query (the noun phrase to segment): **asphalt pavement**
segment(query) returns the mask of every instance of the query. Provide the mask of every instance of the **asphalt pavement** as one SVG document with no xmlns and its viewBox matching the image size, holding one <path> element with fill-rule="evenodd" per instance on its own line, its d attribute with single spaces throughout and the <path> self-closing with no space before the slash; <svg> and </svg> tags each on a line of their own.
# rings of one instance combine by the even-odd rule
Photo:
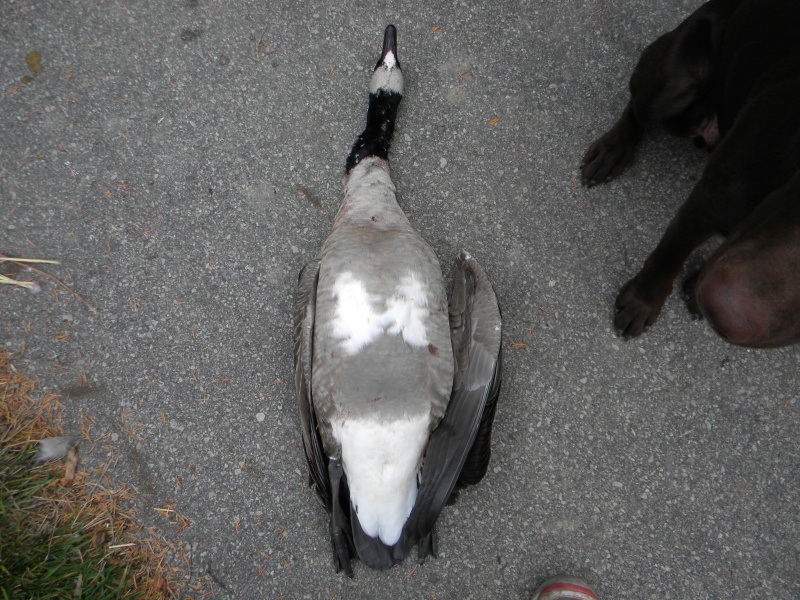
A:
<svg viewBox="0 0 800 600">
<path fill-rule="evenodd" d="M 703 321 L 692 321 L 679 297 L 671 296 L 658 323 L 639 340 L 621 341 L 611 329 L 615 292 L 641 265 L 703 168 L 707 156 L 689 142 L 656 135 L 643 145 L 631 170 L 612 184 L 587 190 L 578 183 L 578 165 L 587 145 L 611 126 L 627 101 L 627 80 L 641 50 L 700 4 L 685 1 L 325 2 L 194 0 L 175 2 L 23 0 L 0 8 L 0 253 L 60 260 L 62 265 L 40 265 L 80 296 L 33 272 L 43 292 L 0 288 L 0 343 L 21 354 L 14 362 L 62 395 L 66 430 L 90 437 L 80 444 L 86 467 L 118 458 L 110 475 L 138 490 L 141 520 L 181 544 L 188 561 L 187 598 L 413 598 L 430 599 L 527 598 L 544 578 L 564 571 L 591 581 L 602 599 L 800 598 L 800 455 L 799 348 L 753 351 L 724 344 Z M 468 249 L 488 272 L 503 308 L 505 367 L 489 474 L 444 511 L 439 523 L 439 556 L 418 566 L 413 558 L 384 573 L 356 566 L 352 581 L 333 570 L 326 514 L 308 486 L 293 388 L 291 321 L 296 275 L 322 244 L 341 198 L 344 159 L 365 122 L 368 80 L 386 24 L 395 23 L 406 86 L 390 160 L 400 204 L 435 250 L 449 279 L 459 249 Z M 170 504 L 191 523 L 181 530 L 154 508 Z M 690 261 L 696 266 L 720 241 L 714 239 Z"/>
</svg>

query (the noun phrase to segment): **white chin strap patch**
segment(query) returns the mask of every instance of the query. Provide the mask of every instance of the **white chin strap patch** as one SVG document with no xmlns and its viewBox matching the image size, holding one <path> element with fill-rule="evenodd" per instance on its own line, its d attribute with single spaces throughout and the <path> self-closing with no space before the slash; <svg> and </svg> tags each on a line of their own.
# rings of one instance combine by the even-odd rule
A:
<svg viewBox="0 0 800 600">
<path fill-rule="evenodd" d="M 381 89 L 401 94 L 403 93 L 403 76 L 393 52 L 389 52 L 385 57 L 382 63 L 374 72 L 371 78 L 370 87 L 370 93 L 376 93 Z"/>
</svg>

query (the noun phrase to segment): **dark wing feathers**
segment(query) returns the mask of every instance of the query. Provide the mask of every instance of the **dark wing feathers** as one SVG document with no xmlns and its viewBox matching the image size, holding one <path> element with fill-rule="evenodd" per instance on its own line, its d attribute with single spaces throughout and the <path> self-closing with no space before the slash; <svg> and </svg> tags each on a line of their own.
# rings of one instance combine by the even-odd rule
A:
<svg viewBox="0 0 800 600">
<path fill-rule="evenodd" d="M 489 460 L 491 455 L 491 434 L 501 385 L 501 375 L 502 353 L 499 350 L 489 391 L 483 411 L 480 423 L 474 441 L 461 470 L 458 481 L 460 485 L 474 485 L 481 481 L 488 469 Z"/>
<path fill-rule="evenodd" d="M 486 387 L 486 399 L 477 433 L 460 473 L 459 480 L 460 485 L 472 485 L 478 483 L 486 473 L 491 453 L 491 433 L 501 385 L 502 359 L 501 332 L 495 328 L 501 323 L 501 312 L 489 282 L 480 266 L 472 259 L 475 272 L 475 292 L 471 314 L 473 324 L 470 357 L 466 372 L 462 377 L 470 386 L 476 384 Z M 490 383 L 486 384 L 486 375 L 491 372 Z M 488 288 L 488 293 L 479 291 L 481 287 Z"/>
<path fill-rule="evenodd" d="M 316 294 L 320 263 L 318 258 L 306 264 L 299 276 L 294 315 L 294 353 L 296 390 L 301 422 L 303 444 L 310 473 L 322 501 L 329 510 L 331 506 L 331 486 L 328 474 L 327 460 L 323 451 L 317 427 L 313 404 L 311 385 L 311 366 L 312 360 Z"/>
<path fill-rule="evenodd" d="M 328 463 L 328 474 L 331 487 L 331 492 L 334 502 L 328 506 L 330 517 L 329 524 L 335 569 L 337 573 L 344 570 L 348 577 L 353 578 L 351 563 L 354 554 L 354 549 L 350 523 L 350 513 L 343 508 L 350 505 L 349 492 L 342 464 L 338 459 L 331 458 Z"/>
<path fill-rule="evenodd" d="M 501 319 L 496 297 L 486 276 L 479 264 L 467 253 L 462 251 L 458 263 L 450 305 L 451 338 L 454 352 L 455 372 L 452 394 L 444 416 L 430 438 L 421 473 L 421 483 L 417 499 L 405 527 L 404 533 L 408 542 L 419 543 L 420 560 L 424 559 L 425 554 L 435 552 L 435 523 L 461 475 L 470 483 L 475 483 L 482 478 L 488 464 L 491 429 L 501 377 L 500 368 Z"/>
</svg>

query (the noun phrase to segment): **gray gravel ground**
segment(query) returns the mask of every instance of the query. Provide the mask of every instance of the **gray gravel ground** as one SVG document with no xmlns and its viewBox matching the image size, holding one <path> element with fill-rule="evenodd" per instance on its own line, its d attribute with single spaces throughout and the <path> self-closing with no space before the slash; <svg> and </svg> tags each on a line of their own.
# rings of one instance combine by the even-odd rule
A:
<svg viewBox="0 0 800 600">
<path fill-rule="evenodd" d="M 217 598 L 527 598 L 544 577 L 566 571 L 594 582 L 601 598 L 800 598 L 800 414 L 797 348 L 755 352 L 726 345 L 672 296 L 655 328 L 638 341 L 624 342 L 611 331 L 613 299 L 619 286 L 635 273 L 701 171 L 706 156 L 686 141 L 658 137 L 645 143 L 633 168 L 617 182 L 589 191 L 576 183 L 584 148 L 613 123 L 626 101 L 627 78 L 644 46 L 698 6 L 695 0 L 447 2 L 321 2 L 197 0 L 174 2 L 23 0 L 0 8 L 0 253 L 63 260 L 47 270 L 71 286 L 96 312 L 42 278 L 43 294 L 0 288 L 0 343 L 25 354 L 15 362 L 64 395 L 66 427 L 76 434 L 91 416 L 90 463 L 121 453 L 113 477 L 139 489 L 142 519 L 184 545 L 192 563 L 190 596 Z M 396 23 L 407 88 L 391 158 L 400 203 L 434 248 L 449 275 L 458 250 L 469 248 L 489 272 L 505 313 L 505 372 L 489 475 L 444 512 L 439 524 L 440 556 L 418 567 L 413 559 L 385 573 L 357 567 L 353 581 L 333 572 L 325 512 L 308 489 L 292 384 L 291 307 L 297 272 L 319 249 L 339 204 L 344 158 L 364 123 L 368 80 L 385 24 Z M 170 502 L 192 522 L 180 533 L 152 508 Z M 25 57 L 39 50 L 42 72 L 30 73 Z"/>
</svg>

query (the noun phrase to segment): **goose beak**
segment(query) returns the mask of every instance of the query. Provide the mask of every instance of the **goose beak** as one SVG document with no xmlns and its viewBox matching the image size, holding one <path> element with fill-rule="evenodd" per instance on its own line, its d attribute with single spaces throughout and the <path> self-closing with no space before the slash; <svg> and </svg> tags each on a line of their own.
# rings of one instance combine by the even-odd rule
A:
<svg viewBox="0 0 800 600">
<path fill-rule="evenodd" d="M 400 64 L 397 55 L 397 32 L 395 26 L 390 24 L 387 27 L 384 34 L 381 56 L 377 62 L 376 69 L 383 67 L 390 69 L 395 67 L 400 68 Z"/>
</svg>

